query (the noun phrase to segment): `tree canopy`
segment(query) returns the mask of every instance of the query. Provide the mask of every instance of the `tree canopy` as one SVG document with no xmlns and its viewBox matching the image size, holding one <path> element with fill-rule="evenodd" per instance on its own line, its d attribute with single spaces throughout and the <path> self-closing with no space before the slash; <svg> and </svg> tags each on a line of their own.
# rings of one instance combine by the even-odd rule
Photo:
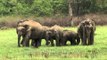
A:
<svg viewBox="0 0 107 60">
<path fill-rule="evenodd" d="M 68 4 L 69 4 L 68 0 L 0 0 L 0 15 L 9 15 L 13 14 L 20 15 L 28 15 L 32 14 L 38 16 L 52 16 L 57 14 L 64 15 L 68 15 L 69 9 Z M 107 13 L 107 0 L 70 0 L 74 2 L 71 3 L 73 10 L 74 8 L 73 12 L 74 16 L 76 13 L 76 15 L 81 14 L 79 15 L 92 12 L 100 12 L 104 11 L 102 12 Z"/>
</svg>

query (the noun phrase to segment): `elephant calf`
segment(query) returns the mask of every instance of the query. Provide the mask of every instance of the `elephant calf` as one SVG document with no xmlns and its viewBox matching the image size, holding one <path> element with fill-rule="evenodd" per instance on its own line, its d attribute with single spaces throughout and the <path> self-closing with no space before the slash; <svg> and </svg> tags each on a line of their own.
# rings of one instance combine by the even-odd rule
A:
<svg viewBox="0 0 107 60">
<path fill-rule="evenodd" d="M 54 46 L 54 41 L 53 43 L 54 39 L 56 42 L 56 46 L 60 46 L 61 45 L 62 35 L 63 28 L 57 25 L 52 26 L 49 30 L 46 31 L 46 40 L 51 42 L 51 45 Z M 47 43 L 47 45 L 48 45 L 48 44 Z"/>
<path fill-rule="evenodd" d="M 77 33 L 69 30 L 64 30 L 63 33 L 63 38 L 62 36 L 63 40 L 63 44 L 66 45 L 67 41 L 70 41 L 71 45 L 78 45 L 80 43 L 80 39 Z"/>
</svg>

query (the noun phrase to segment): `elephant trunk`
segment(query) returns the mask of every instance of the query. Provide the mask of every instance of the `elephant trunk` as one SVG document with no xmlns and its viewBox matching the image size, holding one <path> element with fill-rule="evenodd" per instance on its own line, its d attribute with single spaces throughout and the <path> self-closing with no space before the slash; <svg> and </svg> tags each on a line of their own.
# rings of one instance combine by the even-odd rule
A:
<svg viewBox="0 0 107 60">
<path fill-rule="evenodd" d="M 50 44 L 49 40 L 49 36 L 50 35 L 46 34 L 46 45 L 49 45 Z"/>
<path fill-rule="evenodd" d="M 20 47 L 20 43 L 21 35 L 18 35 L 18 47 Z"/>
<path fill-rule="evenodd" d="M 85 27 L 83 27 L 83 31 L 82 42 L 83 45 L 86 45 L 86 31 Z"/>
</svg>

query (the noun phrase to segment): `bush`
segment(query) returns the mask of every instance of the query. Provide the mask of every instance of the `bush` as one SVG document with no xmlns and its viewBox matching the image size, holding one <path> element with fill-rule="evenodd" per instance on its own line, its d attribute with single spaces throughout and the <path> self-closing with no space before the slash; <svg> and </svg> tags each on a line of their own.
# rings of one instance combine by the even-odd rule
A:
<svg viewBox="0 0 107 60">
<path fill-rule="evenodd" d="M 15 28 L 16 26 L 16 24 L 18 20 L 26 19 L 29 18 L 27 19 L 32 19 L 36 21 L 41 23 L 42 25 L 51 26 L 55 25 L 56 24 L 62 26 L 76 26 L 83 20 L 87 18 L 90 18 L 94 20 L 97 26 L 98 25 L 106 25 L 107 23 L 107 15 L 105 14 L 85 14 L 87 15 L 76 17 L 72 17 L 72 20 L 71 17 L 67 16 L 62 16 L 61 18 L 61 16 L 47 17 L 33 17 L 35 16 L 27 17 L 28 18 L 21 16 L 23 17 L 19 16 L 4 16 L 0 18 L 0 28 L 3 27 L 11 28 Z"/>
</svg>

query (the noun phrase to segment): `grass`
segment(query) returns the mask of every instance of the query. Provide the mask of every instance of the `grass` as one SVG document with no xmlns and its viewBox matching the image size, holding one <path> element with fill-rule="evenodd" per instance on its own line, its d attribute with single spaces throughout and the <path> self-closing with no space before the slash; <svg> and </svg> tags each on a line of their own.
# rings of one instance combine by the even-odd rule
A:
<svg viewBox="0 0 107 60">
<path fill-rule="evenodd" d="M 95 44 L 90 46 L 82 46 L 81 44 L 77 46 L 65 46 L 57 47 L 45 46 L 45 42 L 46 41 L 42 40 L 42 46 L 38 48 L 30 47 L 17 47 L 17 35 L 15 29 L 1 30 L 0 31 L 0 60 L 72 60 L 70 59 L 75 60 L 107 60 L 107 26 L 97 26 L 97 29 L 95 33 Z M 72 30 L 76 31 L 78 29 L 75 27 L 67 27 L 64 29 Z M 68 43 L 69 45 L 69 42 Z"/>
</svg>

